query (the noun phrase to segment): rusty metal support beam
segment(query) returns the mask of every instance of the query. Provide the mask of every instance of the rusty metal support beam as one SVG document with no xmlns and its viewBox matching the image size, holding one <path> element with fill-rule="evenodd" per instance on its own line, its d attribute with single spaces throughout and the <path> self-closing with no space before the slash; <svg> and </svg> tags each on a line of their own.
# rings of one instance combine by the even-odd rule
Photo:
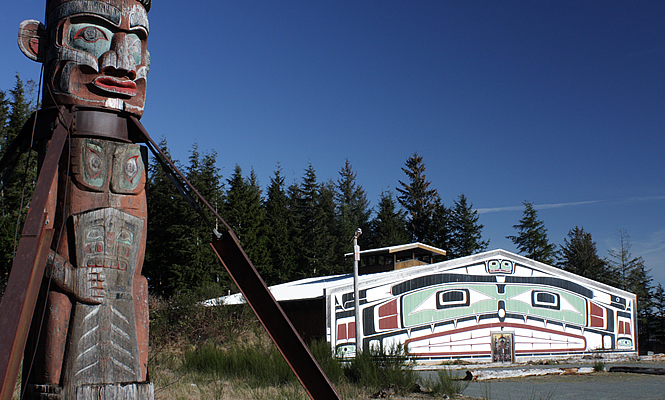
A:
<svg viewBox="0 0 665 400">
<path fill-rule="evenodd" d="M 340 399 L 339 395 L 299 335 L 290 321 L 269 290 L 244 251 L 232 231 L 228 231 L 222 235 L 221 239 L 213 238 L 211 245 L 220 260 L 267 331 L 273 341 L 311 398 L 317 400 L 327 400 Z"/>
<path fill-rule="evenodd" d="M 18 374 L 19 368 L 36 303 L 53 234 L 53 215 L 49 215 L 46 209 L 51 190 L 55 188 L 54 182 L 57 178 L 58 164 L 68 136 L 71 114 L 67 114 L 63 121 L 59 118 L 47 151 L 36 185 L 12 267 L 7 286 L 0 305 L 0 377 L 2 381 L 0 392 L 0 400 L 11 400 Z"/>
</svg>

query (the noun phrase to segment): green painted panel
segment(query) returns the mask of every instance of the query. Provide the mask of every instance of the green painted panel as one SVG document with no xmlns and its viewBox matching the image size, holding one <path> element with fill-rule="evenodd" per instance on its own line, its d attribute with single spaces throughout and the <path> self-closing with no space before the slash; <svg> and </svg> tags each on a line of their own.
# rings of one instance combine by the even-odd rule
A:
<svg viewBox="0 0 665 400">
<path fill-rule="evenodd" d="M 456 284 L 452 285 L 442 285 L 404 295 L 402 299 L 403 309 L 403 322 L 406 327 L 494 312 L 498 309 L 498 300 L 504 300 L 507 313 L 512 313 L 536 316 L 549 320 L 579 325 L 584 325 L 586 321 L 586 303 L 584 298 L 558 289 L 548 287 L 524 285 L 514 285 L 506 284 L 504 293 L 498 294 L 496 284 L 471 284 L 465 285 Z M 468 289 L 470 293 L 470 305 L 436 310 L 436 298 L 429 298 L 437 292 L 453 289 Z M 540 307 L 534 307 L 531 303 L 531 294 L 533 290 L 543 291 L 559 294 L 560 310 Z"/>
</svg>

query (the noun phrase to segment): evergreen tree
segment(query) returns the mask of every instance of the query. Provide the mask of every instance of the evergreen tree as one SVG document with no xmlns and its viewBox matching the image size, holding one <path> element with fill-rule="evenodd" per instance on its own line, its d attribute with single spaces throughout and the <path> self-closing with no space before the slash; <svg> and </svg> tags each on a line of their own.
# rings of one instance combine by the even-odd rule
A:
<svg viewBox="0 0 665 400">
<path fill-rule="evenodd" d="M 149 164 L 149 175 L 146 185 L 146 189 L 148 208 L 148 228 L 145 259 L 143 273 L 147 277 L 150 290 L 161 295 L 168 296 L 178 291 L 186 290 L 195 280 L 192 273 L 187 269 L 186 256 L 182 250 L 182 246 L 187 244 L 186 232 L 193 216 L 188 210 L 189 206 L 182 198 L 170 178 L 166 175 L 154 157 Z M 170 158 L 167 141 L 163 137 L 159 144 L 160 149 Z M 178 166 L 178 160 L 171 160 Z"/>
<path fill-rule="evenodd" d="M 478 214 L 476 210 L 473 210 L 473 204 L 467 201 L 467 199 L 463 193 L 455 202 L 454 206 L 450 213 L 450 240 L 449 249 L 446 249 L 448 253 L 448 258 L 456 258 L 475 254 L 484 251 L 490 242 L 482 240 L 482 231 L 483 225 L 478 223 Z"/>
<path fill-rule="evenodd" d="M 447 251 L 451 246 L 451 210 L 445 207 L 439 196 L 437 196 L 431 223 L 431 234 L 427 244 L 429 244 Z"/>
<path fill-rule="evenodd" d="M 256 176 L 252 170 L 249 180 L 243 177 L 241 167 L 237 164 L 233 174 L 227 181 L 229 188 L 226 199 L 225 210 L 226 221 L 232 227 L 245 251 L 261 275 L 273 276 L 270 266 L 263 228 L 265 212 L 262 206 L 261 193 Z"/>
<path fill-rule="evenodd" d="M 19 158 L 13 168 L 13 174 L 3 183 L 4 187 L 0 195 L 0 294 L 4 291 L 13 260 L 15 246 L 18 242 L 23 223 L 27 214 L 28 205 L 33 193 L 37 175 L 37 158 L 33 151 L 28 151 Z M 9 91 L 10 99 L 6 98 L 5 91 L 0 96 L 0 150 L 3 153 L 15 139 L 30 115 L 30 103 L 26 100 L 24 85 L 19 75 L 17 74 L 14 88 Z"/>
<path fill-rule="evenodd" d="M 189 267 L 199 274 L 198 283 L 192 286 L 201 286 L 212 283 L 217 283 L 226 288 L 231 284 L 223 267 L 209 244 L 213 234 L 212 229 L 201 216 L 189 206 L 185 213 L 191 216 L 189 220 L 191 240 L 186 248 L 187 253 L 189 253 Z M 224 193 L 222 179 L 216 166 L 217 154 L 214 150 L 205 151 L 204 155 L 200 153 L 198 145 L 195 143 L 192 148 L 187 169 L 187 178 L 200 194 L 220 215 L 224 215 Z M 203 212 L 209 223 L 214 224 L 217 229 L 218 225 L 213 213 L 202 205 Z"/>
<path fill-rule="evenodd" d="M 652 316 L 652 291 L 650 271 L 646 267 L 642 257 L 633 257 L 630 251 L 631 245 L 630 237 L 626 231 L 622 229 L 618 231 L 619 248 L 608 250 L 609 256 L 608 262 L 616 280 L 616 286 L 620 288 L 636 295 L 637 301 L 638 331 L 639 335 L 638 339 L 641 349 L 648 350 L 648 343 L 649 333 L 648 326 Z"/>
<path fill-rule="evenodd" d="M 657 345 L 652 349 L 658 353 L 662 353 L 665 349 L 665 292 L 661 284 L 659 282 L 653 291 L 652 302 L 653 306 L 652 319 L 649 324 L 650 339 Z"/>
<path fill-rule="evenodd" d="M 343 168 L 339 173 L 340 177 L 337 181 L 335 187 L 336 191 L 335 196 L 337 225 L 335 241 L 337 245 L 335 250 L 336 256 L 336 264 L 343 265 L 344 261 L 343 254 L 348 253 L 352 251 L 352 244 L 349 240 L 355 232 L 357 228 L 361 228 L 364 232 L 368 232 L 368 225 L 371 212 L 367 198 L 364 189 L 356 183 L 356 173 L 352 170 L 350 162 L 347 159 Z"/>
<path fill-rule="evenodd" d="M 329 229 L 334 221 L 334 188 L 318 184 L 315 170 L 310 162 L 299 185 L 290 187 L 290 202 L 293 208 L 294 216 L 294 240 L 297 257 L 296 279 L 322 275 L 325 271 L 329 271 L 332 266 L 333 252 L 334 248 Z M 332 202 L 332 215 L 329 208 Z"/>
<path fill-rule="evenodd" d="M 151 160 L 147 185 L 148 210 L 149 214 L 145 264 L 145 273 L 152 291 L 167 296 L 180 292 L 186 292 L 215 283 L 227 288 L 231 283 L 209 245 L 212 233 L 211 228 L 189 204 L 182 197 L 171 180 L 162 170 L 156 160 Z M 192 148 L 188 166 L 185 170 L 187 178 L 207 201 L 214 207 L 223 206 L 223 187 L 216 165 L 216 153 L 211 152 L 201 155 L 196 144 Z M 167 141 L 163 138 L 159 145 L 163 152 L 168 155 Z M 203 210 L 210 222 L 214 223 L 213 215 L 207 210 Z M 173 162 L 183 171 L 177 160 Z"/>
<path fill-rule="evenodd" d="M 271 179 L 270 184 L 267 190 L 267 198 L 264 204 L 266 215 L 264 224 L 270 261 L 273 271 L 272 275 L 263 276 L 263 279 L 270 285 L 290 281 L 293 275 L 295 263 L 295 253 L 291 236 L 289 231 L 291 216 L 289 205 L 289 200 L 284 186 L 286 181 L 282 175 L 281 167 L 279 165 Z"/>
<path fill-rule="evenodd" d="M 388 191 L 381 193 L 377 213 L 370 223 L 370 230 L 364 234 L 361 238 L 366 238 L 365 240 L 370 248 L 379 248 L 409 243 L 409 236 L 406 230 L 406 219 L 405 214 L 402 210 L 396 209 L 396 204 L 392 193 Z"/>
<path fill-rule="evenodd" d="M 316 275 L 318 276 L 344 273 L 344 253 L 338 250 L 342 248 L 339 244 L 340 240 L 348 241 L 348 239 L 335 236 L 334 227 L 339 225 L 336 217 L 335 186 L 334 181 L 330 180 L 320 185 L 319 194 L 319 202 L 316 211 L 316 219 L 315 219 L 317 230 L 321 234 L 320 255 L 318 259 L 320 270 L 317 266 Z"/>
<path fill-rule="evenodd" d="M 595 242 L 593 241 L 590 233 L 586 232 L 583 228 L 575 227 L 569 231 L 568 235 L 560 249 L 558 259 L 558 266 L 566 271 L 571 272 L 584 277 L 608 284 L 613 282 L 612 276 L 608 273 L 608 269 L 605 261 L 598 256 Z"/>
<path fill-rule="evenodd" d="M 519 253 L 531 259 L 548 264 L 553 264 L 555 256 L 555 245 L 550 243 L 547 237 L 547 231 L 543 222 L 537 219 L 537 213 L 531 202 L 523 201 L 525 208 L 522 218 L 518 224 L 512 226 L 518 231 L 518 236 L 507 236 L 517 247 Z"/>
<path fill-rule="evenodd" d="M 399 181 L 400 186 L 396 189 L 400 193 L 397 198 L 408 214 L 408 219 L 407 230 L 411 237 L 411 240 L 418 242 L 424 242 L 428 235 L 432 216 L 435 205 L 435 201 L 438 195 L 436 189 L 430 189 L 431 182 L 427 181 L 425 173 L 426 168 L 422 157 L 415 153 L 408 158 L 402 170 L 407 176 L 408 182 Z"/>
</svg>

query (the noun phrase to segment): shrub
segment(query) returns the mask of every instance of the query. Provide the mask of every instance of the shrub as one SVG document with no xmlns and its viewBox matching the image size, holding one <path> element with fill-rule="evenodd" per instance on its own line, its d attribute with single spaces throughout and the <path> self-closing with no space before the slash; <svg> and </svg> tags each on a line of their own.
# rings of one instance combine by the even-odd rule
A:
<svg viewBox="0 0 665 400">
<path fill-rule="evenodd" d="M 446 396 L 452 397 L 462 393 L 468 386 L 470 382 L 458 379 L 455 379 L 449 370 L 444 368 L 437 371 L 438 379 L 436 382 L 428 381 L 423 382 L 423 385 L 429 388 L 433 394 L 448 395 Z"/>
<path fill-rule="evenodd" d="M 410 364 L 410 360 L 403 345 L 398 345 L 389 349 L 381 348 L 364 351 L 356 353 L 356 357 L 349 361 L 344 367 L 344 375 L 352 382 L 375 390 L 379 390 L 393 385 L 398 393 L 407 393 L 415 391 L 418 386 L 418 379 Z"/>
</svg>

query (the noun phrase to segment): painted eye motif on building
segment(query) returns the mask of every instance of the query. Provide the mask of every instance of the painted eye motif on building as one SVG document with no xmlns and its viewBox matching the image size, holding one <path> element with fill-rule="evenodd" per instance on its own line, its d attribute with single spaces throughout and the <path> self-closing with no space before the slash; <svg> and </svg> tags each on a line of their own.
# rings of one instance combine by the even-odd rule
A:
<svg viewBox="0 0 665 400">
<path fill-rule="evenodd" d="M 486 263 L 486 269 L 489 274 L 512 274 L 514 271 L 514 263 L 510 261 L 506 260 L 488 260 Z"/>
<path fill-rule="evenodd" d="M 533 307 L 553 309 L 556 310 L 560 310 L 560 294 L 546 291 L 534 290 L 531 293 Z"/>
<path fill-rule="evenodd" d="M 436 309 L 439 310 L 449 308 L 465 306 L 469 306 L 470 302 L 470 294 L 468 289 L 453 289 L 449 290 L 445 290 L 437 293 L 437 298 Z"/>
</svg>

